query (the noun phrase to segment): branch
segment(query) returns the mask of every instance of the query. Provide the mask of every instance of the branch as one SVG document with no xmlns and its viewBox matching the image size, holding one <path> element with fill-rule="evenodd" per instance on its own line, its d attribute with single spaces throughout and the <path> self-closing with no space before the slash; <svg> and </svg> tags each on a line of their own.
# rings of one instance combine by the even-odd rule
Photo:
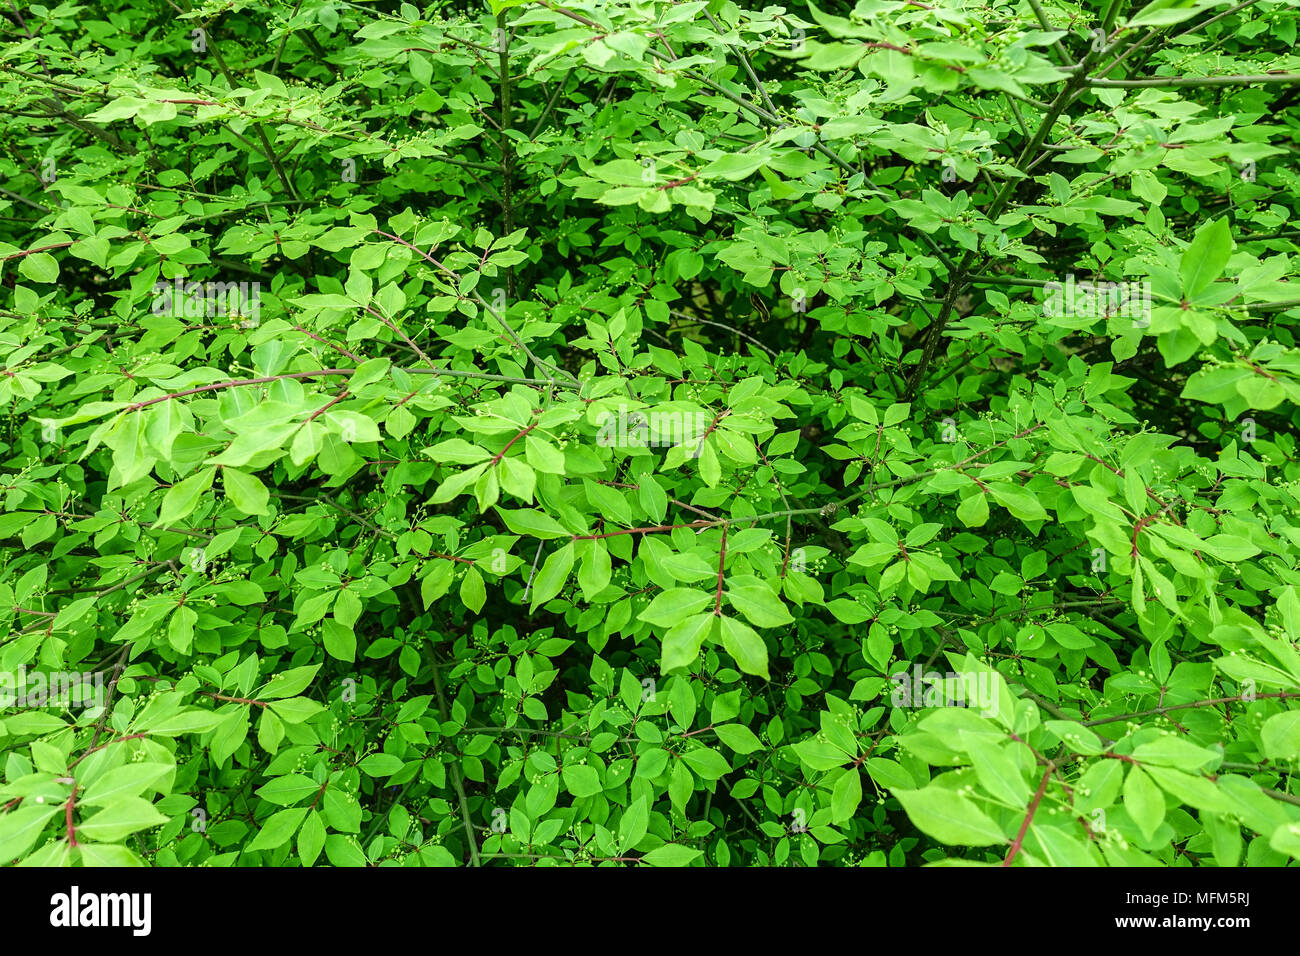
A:
<svg viewBox="0 0 1300 956">
<path fill-rule="evenodd" d="M 1003 867 L 1009 867 L 1019 851 L 1052 775 L 1056 768 L 1055 763 L 1049 762 L 1036 791 L 1030 803 L 1018 833 L 1001 865 Z"/>
<path fill-rule="evenodd" d="M 1284 73 L 1279 72 L 1254 75 L 1236 75 L 1193 77 L 1186 76 L 1174 77 L 1158 77 L 1142 79 L 1117 80 L 1094 78 L 1087 79 L 1088 86 L 1104 88 L 1188 87 L 1239 86 L 1300 83 L 1300 74 Z"/>
<path fill-rule="evenodd" d="M 566 378 L 572 386 L 580 388 L 581 384 L 575 376 L 544 361 L 533 353 L 501 314 L 493 308 L 475 291 L 471 291 L 470 295 L 482 308 L 493 316 L 520 349 L 543 371 L 548 380 L 545 384 L 560 385 L 548 372 L 554 372 Z M 401 237 L 375 229 L 375 233 L 410 249 L 419 255 L 445 275 L 458 280 L 459 276 L 435 258 Z"/>
<path fill-rule="evenodd" d="M 462 815 L 463 826 L 468 842 L 472 865 L 476 867 L 482 866 L 468 807 L 468 803 L 458 762 L 453 761 L 449 766 L 455 791 L 456 791 Z M 439 661 L 434 658 L 432 671 L 439 712 L 444 723 L 448 720 L 448 711 L 441 678 Z"/>
<path fill-rule="evenodd" d="M 133 412 L 158 403 L 199 393 L 226 388 L 268 383 L 284 379 L 290 379 L 352 375 L 357 370 L 352 368 L 330 368 L 326 369 L 287 373 L 270 376 L 213 383 L 153 398 L 127 406 L 124 411 Z M 422 374 L 490 380 L 540 386 L 555 385 L 559 387 L 572 387 L 562 383 L 526 377 L 498 375 L 473 371 L 431 368 L 402 369 L 409 374 Z"/>
<path fill-rule="evenodd" d="M 1083 722 L 1083 726 L 1093 726 L 1148 716 L 1161 715 L 1171 711 L 1209 707 L 1214 705 L 1264 699 L 1300 699 L 1300 692 L 1278 692 L 1272 693 L 1242 695 L 1209 699 L 1174 705 L 1166 705 L 1136 712 L 1095 719 Z"/>
<path fill-rule="evenodd" d="M 715 607 L 714 612 L 715 616 L 721 617 L 721 607 L 724 579 L 724 570 L 726 551 L 726 546 L 727 526 L 723 524 L 718 564 Z"/>
</svg>

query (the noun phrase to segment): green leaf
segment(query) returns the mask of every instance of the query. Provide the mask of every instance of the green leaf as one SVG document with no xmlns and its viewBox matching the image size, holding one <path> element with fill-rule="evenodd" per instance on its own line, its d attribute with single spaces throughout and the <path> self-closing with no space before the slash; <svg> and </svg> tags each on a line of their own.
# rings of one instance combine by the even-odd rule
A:
<svg viewBox="0 0 1300 956">
<path fill-rule="evenodd" d="M 760 627 L 777 627 L 793 623 L 794 619 L 780 600 L 766 585 L 756 582 L 752 584 L 738 584 L 734 578 L 723 594 L 729 603 L 739 611 L 753 624 Z"/>
<path fill-rule="evenodd" d="M 263 799 L 281 806 L 287 806 L 297 802 L 307 796 L 316 794 L 321 788 L 320 784 L 302 774 L 295 773 L 275 778 L 256 791 Z"/>
<path fill-rule="evenodd" d="M 10 861 L 25 855 L 35 843 L 45 825 L 54 815 L 62 810 L 62 806 L 43 806 L 36 803 L 19 807 L 0 816 L 0 859 Z"/>
<path fill-rule="evenodd" d="M 83 867 L 143 867 L 147 864 L 135 853 L 123 846 L 111 844 L 102 844 L 80 843 L 78 847 Z"/>
<path fill-rule="evenodd" d="M 624 854 L 635 847 L 647 833 L 649 818 L 648 802 L 645 797 L 641 797 L 631 803 L 622 815 L 619 826 L 619 853 Z"/>
<path fill-rule="evenodd" d="M 59 274 L 59 264 L 53 256 L 45 252 L 36 252 L 22 257 L 19 261 L 18 270 L 23 277 L 37 283 L 52 284 L 57 281 Z"/>
<path fill-rule="evenodd" d="M 1182 769 L 1209 770 L 1221 760 L 1221 754 L 1211 749 L 1198 746 L 1180 737 L 1170 734 L 1165 734 L 1135 748 L 1131 756 L 1140 763 L 1174 767 Z"/>
<path fill-rule="evenodd" d="M 82 821 L 76 828 L 78 834 L 88 840 L 98 842 L 114 842 L 140 830 L 167 823 L 168 819 L 149 801 L 136 797 L 120 797 L 101 810 Z"/>
<path fill-rule="evenodd" d="M 298 854 L 304 866 L 310 866 L 314 863 L 323 847 L 326 839 L 326 830 L 319 813 L 311 809 L 298 832 L 297 843 Z"/>
<path fill-rule="evenodd" d="M 713 600 L 713 596 L 702 591 L 688 588 L 672 588 L 662 592 L 638 615 L 638 619 L 660 627 L 671 627 L 684 621 L 701 610 Z"/>
<path fill-rule="evenodd" d="M 326 652 L 332 657 L 349 663 L 356 660 L 356 636 L 354 631 L 333 618 L 327 618 L 321 622 L 323 641 Z"/>
<path fill-rule="evenodd" d="M 722 616 L 719 620 L 721 628 L 721 640 L 724 647 L 735 660 L 743 672 L 769 679 L 767 647 L 760 636 L 749 626 L 733 618 Z"/>
<path fill-rule="evenodd" d="M 852 767 L 840 777 L 833 790 L 831 802 L 831 818 L 833 823 L 842 824 L 852 819 L 862 799 L 861 777 L 857 767 Z"/>
<path fill-rule="evenodd" d="M 358 766 L 363 772 L 372 777 L 389 777 L 401 770 L 404 765 L 403 761 L 399 758 L 390 754 L 382 753 L 374 753 L 359 761 Z"/>
<path fill-rule="evenodd" d="M 271 701 L 267 709 L 288 724 L 297 724 L 302 723 L 322 712 L 325 708 L 316 701 L 301 697 L 275 701 Z"/>
<path fill-rule="evenodd" d="M 175 525 L 194 511 L 203 493 L 211 486 L 216 469 L 212 467 L 208 467 L 173 485 L 164 495 L 160 506 L 158 519 L 152 527 L 169 527 Z"/>
<path fill-rule="evenodd" d="M 256 694 L 258 700 L 272 700 L 292 697 L 309 687 L 322 665 L 318 663 L 294 668 L 273 674 L 268 682 Z"/>
<path fill-rule="evenodd" d="M 486 601 L 487 596 L 485 584 L 482 576 L 476 568 L 472 567 L 465 571 L 459 591 L 460 598 L 467 608 L 477 614 L 481 611 Z"/>
<path fill-rule="evenodd" d="M 978 492 L 962 499 L 956 510 L 957 517 L 968 527 L 981 527 L 987 522 L 989 515 L 987 496 L 982 493 Z"/>
<path fill-rule="evenodd" d="M 995 500 L 1016 517 L 1025 521 L 1039 521 L 1047 518 L 1047 513 L 1032 493 L 1024 489 L 1004 484 L 994 484 L 989 486 L 989 490 Z"/>
<path fill-rule="evenodd" d="M 601 792 L 602 788 L 599 776 L 594 768 L 583 764 L 567 764 L 563 768 L 561 773 L 565 788 L 574 796 L 580 798 L 592 796 Z"/>
<path fill-rule="evenodd" d="M 794 745 L 793 749 L 801 761 L 814 771 L 821 771 L 835 769 L 855 759 L 853 755 L 819 737 L 813 737 Z"/>
<path fill-rule="evenodd" d="M 249 515 L 269 515 L 268 507 L 269 491 L 257 477 L 226 466 L 222 471 L 223 484 L 227 497 L 242 512 Z"/>
<path fill-rule="evenodd" d="M 307 808 L 290 808 L 277 812 L 268 818 L 257 835 L 248 846 L 247 850 L 272 850 L 289 841 L 307 813 Z"/>
<path fill-rule="evenodd" d="M 570 542 L 548 556 L 534 580 L 530 612 L 557 596 L 567 581 L 574 563 L 574 545 Z"/>
<path fill-rule="evenodd" d="M 719 752 L 703 747 L 685 751 L 681 756 L 682 760 L 697 774 L 705 780 L 715 780 L 730 772 L 732 768 Z"/>
<path fill-rule="evenodd" d="M 671 627 L 665 635 L 662 643 L 661 672 L 666 673 L 680 667 L 687 667 L 697 659 L 701 646 L 715 628 L 715 622 L 720 621 L 711 611 L 690 617 Z"/>
<path fill-rule="evenodd" d="M 89 785 L 78 798 L 78 804 L 90 806 L 104 806 L 115 802 L 120 798 L 138 796 L 176 769 L 172 764 L 159 762 L 143 762 L 129 764 L 109 771 Z"/>
<path fill-rule="evenodd" d="M 1160 789 L 1140 767 L 1131 766 L 1123 785 L 1124 806 L 1142 833 L 1145 839 L 1150 840 L 1164 819 L 1166 809 L 1164 795 Z"/>
<path fill-rule="evenodd" d="M 894 794 L 913 823 L 923 832 L 942 843 L 953 845 L 986 846 L 1008 842 L 1007 838 L 996 824 L 971 800 L 954 791 L 933 784 L 921 790 L 893 790 Z"/>
<path fill-rule="evenodd" d="M 1199 4 L 1181 0 L 1152 0 L 1137 11 L 1128 21 L 1128 27 L 1153 26 L 1169 26 L 1183 21 L 1195 15 L 1202 8 Z"/>
<path fill-rule="evenodd" d="M 498 512 L 509 529 L 516 534 L 545 539 L 570 536 L 552 516 L 532 509 L 516 509 L 508 510 L 497 508 Z"/>
<path fill-rule="evenodd" d="M 969 757 L 981 785 L 996 799 L 1016 809 L 1024 809 L 1030 798 L 1030 786 L 1024 778 L 1007 749 L 974 734 L 960 733 L 961 745 Z"/>
<path fill-rule="evenodd" d="M 364 867 L 368 864 L 365 857 L 354 838 L 338 833 L 328 835 L 325 841 L 325 853 L 331 864 L 337 867 Z"/>
<path fill-rule="evenodd" d="M 1260 729 L 1260 738 L 1264 755 L 1270 759 L 1293 760 L 1300 756 L 1300 711 L 1289 711 L 1284 713 L 1276 714 L 1268 718 Z"/>
<path fill-rule="evenodd" d="M 212 730 L 222 722 L 224 716 L 210 711 L 195 709 L 166 716 L 156 723 L 150 722 L 145 729 L 152 735 L 175 737 L 186 733 L 204 733 Z"/>
<path fill-rule="evenodd" d="M 1227 218 L 1223 217 L 1202 225 L 1180 260 L 1179 271 L 1185 299 L 1194 297 L 1221 275 L 1231 254 L 1233 242 Z"/>
<path fill-rule="evenodd" d="M 683 867 L 688 866 L 694 861 L 701 856 L 701 851 L 676 844 L 666 844 L 644 854 L 640 859 L 644 864 L 655 867 Z"/>
<path fill-rule="evenodd" d="M 763 745 L 750 728 L 742 724 L 720 724 L 713 729 L 718 737 L 724 744 L 737 753 L 744 754 L 756 752 L 764 749 Z"/>
</svg>

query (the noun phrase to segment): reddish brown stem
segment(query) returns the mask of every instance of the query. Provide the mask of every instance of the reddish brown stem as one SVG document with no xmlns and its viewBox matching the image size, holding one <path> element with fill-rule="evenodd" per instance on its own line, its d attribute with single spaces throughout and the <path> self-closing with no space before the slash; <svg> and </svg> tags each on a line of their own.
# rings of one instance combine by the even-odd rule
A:
<svg viewBox="0 0 1300 956">
<path fill-rule="evenodd" d="M 496 465 L 516 442 L 528 434 L 537 427 L 537 423 L 533 422 L 527 426 L 515 435 L 498 454 L 493 457 L 489 467 L 495 467 Z"/>
<path fill-rule="evenodd" d="M 681 528 L 694 528 L 710 526 L 726 522 L 720 522 L 701 520 L 685 524 L 663 525 L 623 529 L 617 531 L 588 535 L 573 535 L 571 540 L 594 540 L 607 538 L 625 534 L 650 533 L 675 530 Z"/>
<path fill-rule="evenodd" d="M 123 742 L 128 740 L 145 738 L 147 733 L 137 733 L 119 737 L 89 749 L 69 765 L 69 770 L 76 766 L 79 762 L 92 753 L 105 748 L 115 743 Z"/>
<path fill-rule="evenodd" d="M 1011 845 L 1010 849 L 1001 866 L 1009 867 L 1019 851 L 1052 775 L 1056 768 L 1054 764 L 1049 764 L 1030 803 L 1018 833 Z"/>
<path fill-rule="evenodd" d="M 199 393 L 220 389 L 248 385 L 263 384 L 286 379 L 305 378 L 339 375 L 350 376 L 356 370 L 348 368 L 332 368 L 323 370 L 295 372 L 257 378 L 220 382 L 172 393 L 127 406 L 125 411 L 133 412 L 158 403 Z"/>
<path fill-rule="evenodd" d="M 73 241 L 68 241 L 35 248 L 8 255 L 0 258 L 0 262 L 23 257 L 48 250 L 64 248 L 74 245 Z"/>
<path fill-rule="evenodd" d="M 244 698 L 232 697 L 210 692 L 202 692 L 207 696 L 220 701 L 227 702 L 231 702 L 239 704 L 254 705 L 264 708 L 268 706 L 268 703 L 251 699 Z"/>
</svg>

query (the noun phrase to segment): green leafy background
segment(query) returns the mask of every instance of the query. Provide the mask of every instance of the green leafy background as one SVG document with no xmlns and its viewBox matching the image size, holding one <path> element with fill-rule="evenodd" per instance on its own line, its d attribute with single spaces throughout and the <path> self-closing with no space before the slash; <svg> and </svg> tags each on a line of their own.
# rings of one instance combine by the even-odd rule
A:
<svg viewBox="0 0 1300 956">
<path fill-rule="evenodd" d="M 0 672 L 94 671 L 104 679 L 108 708 L 6 708 L 0 715 L 0 859 L 29 865 L 997 865 L 1285 865 L 1300 854 L 1300 653 L 1296 170 L 1296 10 L 1287 2 L 861 2 L 743 8 L 725 0 L 459 3 L 101 0 L 6 10 L 0 68 L 0 284 L 0 632 Z M 259 315 L 157 314 L 154 283 L 260 282 Z M 1053 282 L 1147 282 L 1150 319 L 1044 308 Z M 686 447 L 630 447 L 600 440 L 602 424 L 621 413 L 677 414 L 706 425 Z M 984 693 L 976 708 L 899 701 L 889 675 L 920 671 Z"/>
</svg>

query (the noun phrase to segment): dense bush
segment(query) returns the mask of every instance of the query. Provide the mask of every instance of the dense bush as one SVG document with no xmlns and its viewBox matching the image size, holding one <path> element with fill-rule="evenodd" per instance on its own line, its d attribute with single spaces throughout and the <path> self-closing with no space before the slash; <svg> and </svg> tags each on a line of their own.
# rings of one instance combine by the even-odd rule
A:
<svg viewBox="0 0 1300 956">
<path fill-rule="evenodd" d="M 882 0 L 743 9 L 728 0 L 408 3 L 331 0 L 72 1 L 5 10 L 0 219 L 2 464 L 0 859 L 47 865 L 857 864 L 1282 865 L 1300 854 L 1300 652 L 1297 239 L 1295 8 L 1285 3 Z"/>
</svg>

